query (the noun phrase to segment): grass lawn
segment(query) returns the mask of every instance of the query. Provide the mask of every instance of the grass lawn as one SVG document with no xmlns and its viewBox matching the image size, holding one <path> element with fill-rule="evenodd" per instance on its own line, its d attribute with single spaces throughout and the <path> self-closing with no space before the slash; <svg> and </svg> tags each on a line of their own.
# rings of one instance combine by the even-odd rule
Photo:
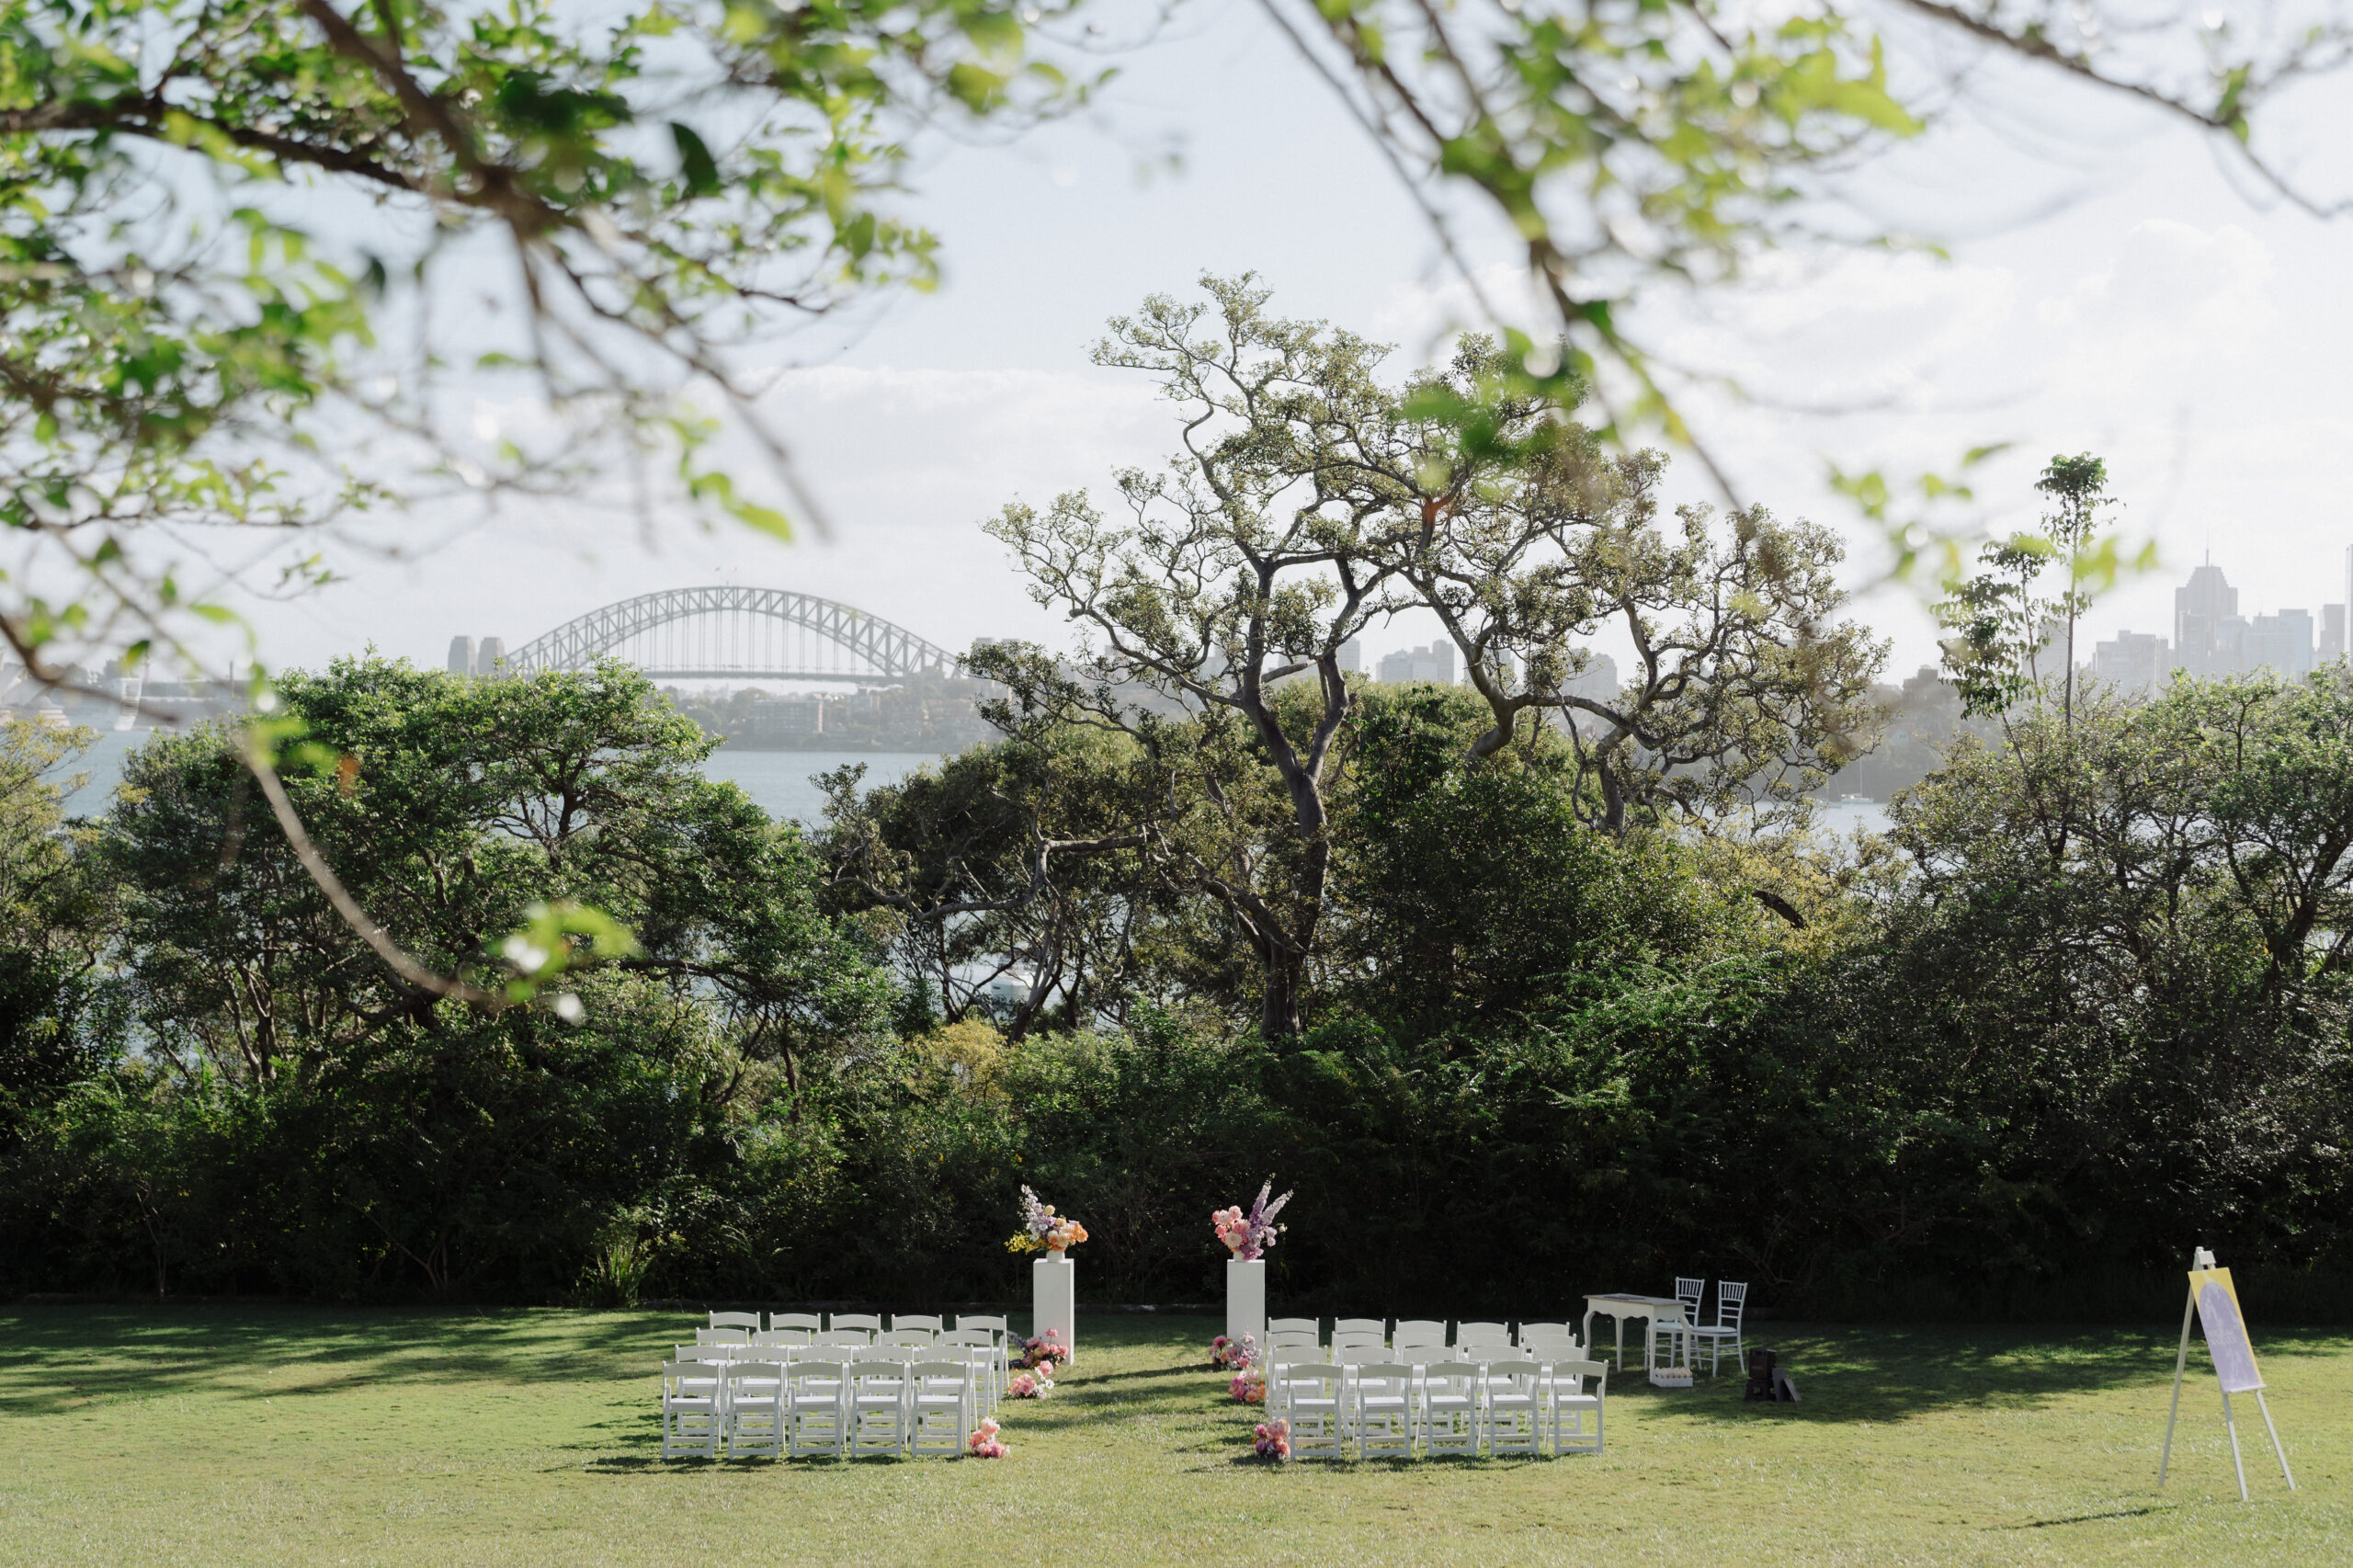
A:
<svg viewBox="0 0 2353 1568">
<path fill-rule="evenodd" d="M 1250 1416 L 1204 1368 L 1211 1321 L 1082 1315 L 1078 1361 L 1048 1403 L 1007 1405 L 1005 1461 L 670 1463 L 658 1461 L 654 1366 L 693 1320 L 656 1313 L 345 1312 L 296 1308 L 31 1306 L 0 1315 L 0 1562 L 141 1564 L 960 1563 L 2353 1563 L 2353 1335 L 2257 1328 L 2256 1344 L 2302 1492 L 2285 1492 L 2250 1399 L 2240 1407 L 2253 1505 L 2237 1503 L 2212 1376 L 2189 1385 L 2170 1485 L 2154 1486 L 2177 1325 L 2143 1330 L 1762 1325 L 1801 1381 L 1802 1407 L 1744 1405 L 1737 1379 L 1666 1394 L 1632 1377 L 1613 1385 L 1604 1457 L 1265 1468 L 1249 1460 Z"/>
</svg>

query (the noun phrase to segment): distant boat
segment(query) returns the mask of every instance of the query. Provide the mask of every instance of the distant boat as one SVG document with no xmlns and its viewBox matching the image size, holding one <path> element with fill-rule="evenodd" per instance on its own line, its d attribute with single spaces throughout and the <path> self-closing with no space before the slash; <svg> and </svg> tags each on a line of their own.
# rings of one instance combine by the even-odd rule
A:
<svg viewBox="0 0 2353 1568">
<path fill-rule="evenodd" d="M 1846 805 L 1870 805 L 1878 803 L 1874 798 L 1856 793 L 1847 793 L 1838 796 L 1838 803 Z"/>
</svg>

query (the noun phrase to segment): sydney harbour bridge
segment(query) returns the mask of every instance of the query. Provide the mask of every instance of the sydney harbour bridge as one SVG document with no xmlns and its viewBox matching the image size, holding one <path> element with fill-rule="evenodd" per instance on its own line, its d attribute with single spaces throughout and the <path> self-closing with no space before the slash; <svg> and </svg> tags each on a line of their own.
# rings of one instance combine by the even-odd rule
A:
<svg viewBox="0 0 2353 1568">
<path fill-rule="evenodd" d="M 588 668 L 606 657 L 636 665 L 650 678 L 685 680 L 746 679 L 808 681 L 879 682 L 954 675 L 958 656 L 898 625 L 837 601 L 789 591 L 737 585 L 712 585 L 672 589 L 633 597 L 581 616 L 507 653 L 496 639 L 457 639 L 451 650 L 451 666 L 517 674 Z"/>
</svg>

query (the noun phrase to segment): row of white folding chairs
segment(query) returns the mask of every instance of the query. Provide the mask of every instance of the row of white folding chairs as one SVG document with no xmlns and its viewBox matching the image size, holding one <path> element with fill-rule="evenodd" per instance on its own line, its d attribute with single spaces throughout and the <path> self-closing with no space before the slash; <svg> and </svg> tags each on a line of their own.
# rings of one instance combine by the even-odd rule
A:
<svg viewBox="0 0 2353 1568">
<path fill-rule="evenodd" d="M 1267 1373 L 1267 1417 L 1285 1420 L 1295 1458 L 1388 1458 L 1602 1452 L 1607 1366 L 1596 1360 L 1504 1356 L 1478 1361 L 1275 1364 Z"/>
<path fill-rule="evenodd" d="M 965 1314 L 951 1323 L 938 1314 L 892 1314 L 887 1321 L 881 1314 L 836 1312 L 826 1318 L 813 1312 L 770 1312 L 764 1324 L 759 1312 L 713 1311 L 709 1312 L 710 1329 L 736 1328 L 751 1332 L 766 1330 L 801 1329 L 813 1332 L 861 1329 L 872 1334 L 903 1330 L 925 1330 L 937 1334 L 948 1328 L 988 1328 L 1001 1336 L 1008 1332 L 1007 1320 L 1001 1315 Z"/>
<path fill-rule="evenodd" d="M 975 1367 L 970 1362 L 881 1359 L 857 1362 L 672 1360 L 662 1367 L 662 1457 L 961 1457 L 980 1415 Z"/>
<path fill-rule="evenodd" d="M 993 1414 L 1005 1392 L 1004 1358 L 1001 1347 L 992 1344 L 983 1330 L 947 1331 L 937 1343 L 867 1345 L 862 1343 L 740 1345 L 703 1343 L 675 1347 L 673 1358 L 677 1361 L 745 1362 L 795 1364 L 802 1362 L 857 1363 L 870 1361 L 904 1364 L 931 1359 L 958 1361 L 972 1367 L 982 1414 Z"/>
<path fill-rule="evenodd" d="M 817 1330 L 798 1324 L 773 1325 L 767 1328 L 748 1328 L 737 1324 L 716 1324 L 695 1330 L 698 1346 L 745 1346 L 776 1347 L 853 1347 L 881 1344 L 920 1347 L 988 1344 L 993 1353 L 992 1398 L 1001 1395 L 1010 1374 L 1009 1333 L 1002 1317 L 966 1316 L 953 1330 L 922 1326 L 904 1317 L 887 1330 L 840 1323 L 847 1314 L 836 1314 L 836 1327 Z M 712 1317 L 752 1317 L 751 1313 L 713 1313 Z"/>
<path fill-rule="evenodd" d="M 1561 1357 L 1582 1351 L 1574 1326 L 1564 1323 L 1521 1323 L 1516 1333 L 1505 1323 L 1469 1321 L 1453 1323 L 1450 1343 L 1448 1322 L 1440 1320 L 1398 1320 L 1392 1335 L 1384 1319 L 1336 1319 L 1327 1344 L 1336 1360 L 1341 1351 L 1369 1347 L 1393 1349 L 1401 1359 L 1452 1355 L 1455 1359 L 1473 1358 L 1483 1348 L 1524 1349 Z M 1270 1318 L 1267 1324 L 1267 1347 L 1269 1352 L 1324 1347 L 1318 1319 Z"/>
</svg>

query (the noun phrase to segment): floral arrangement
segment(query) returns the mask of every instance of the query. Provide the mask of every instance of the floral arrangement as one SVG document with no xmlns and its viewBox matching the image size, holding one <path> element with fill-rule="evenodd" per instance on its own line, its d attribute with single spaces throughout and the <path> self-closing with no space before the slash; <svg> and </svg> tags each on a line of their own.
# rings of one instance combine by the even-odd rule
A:
<svg viewBox="0 0 2353 1568">
<path fill-rule="evenodd" d="M 997 1436 L 1001 1426 L 993 1418 L 983 1416 L 977 1428 L 968 1437 L 968 1450 L 976 1458 L 994 1459 L 1006 1457 L 1009 1450 L 1006 1445 Z"/>
<path fill-rule="evenodd" d="M 1007 1240 L 1008 1250 L 1017 1255 L 1047 1251 L 1060 1252 L 1088 1239 L 1088 1233 L 1083 1224 L 1074 1219 L 1057 1214 L 1051 1205 L 1043 1204 L 1027 1184 L 1020 1187 L 1023 1228 Z"/>
<path fill-rule="evenodd" d="M 1211 1218 L 1216 1235 L 1240 1261 L 1258 1260 L 1287 1228 L 1275 1223 L 1275 1219 L 1293 1194 L 1288 1191 L 1269 1203 L 1271 1178 L 1263 1187 L 1247 1213 L 1237 1206 L 1213 1211 Z"/>
<path fill-rule="evenodd" d="M 1223 1335 L 1217 1336 L 1211 1344 L 1211 1364 L 1214 1369 L 1237 1370 L 1256 1364 L 1258 1359 L 1258 1347 L 1255 1335 L 1245 1334 L 1237 1341 Z"/>
<path fill-rule="evenodd" d="M 1068 1366 L 1074 1358 L 1074 1350 L 1061 1340 L 1058 1330 L 1050 1328 L 1040 1336 L 1029 1338 L 1023 1342 L 1021 1365 L 1038 1370 L 1050 1376 L 1056 1366 Z"/>
<path fill-rule="evenodd" d="M 1256 1426 L 1255 1437 L 1255 1451 L 1260 1459 L 1279 1461 L 1290 1458 L 1290 1428 L 1287 1420 L 1279 1417 Z"/>
<path fill-rule="evenodd" d="M 1007 1382 L 1006 1392 L 1009 1397 L 1017 1399 L 1043 1398 L 1052 1391 L 1053 1383 L 1048 1374 L 1051 1368 L 1048 1365 L 1037 1370 L 1026 1370 L 1016 1372 Z"/>
<path fill-rule="evenodd" d="M 1236 1401 L 1248 1404 L 1264 1404 L 1267 1393 L 1266 1371 L 1261 1366 L 1249 1365 L 1238 1371 L 1229 1383 L 1229 1392 Z"/>
</svg>

